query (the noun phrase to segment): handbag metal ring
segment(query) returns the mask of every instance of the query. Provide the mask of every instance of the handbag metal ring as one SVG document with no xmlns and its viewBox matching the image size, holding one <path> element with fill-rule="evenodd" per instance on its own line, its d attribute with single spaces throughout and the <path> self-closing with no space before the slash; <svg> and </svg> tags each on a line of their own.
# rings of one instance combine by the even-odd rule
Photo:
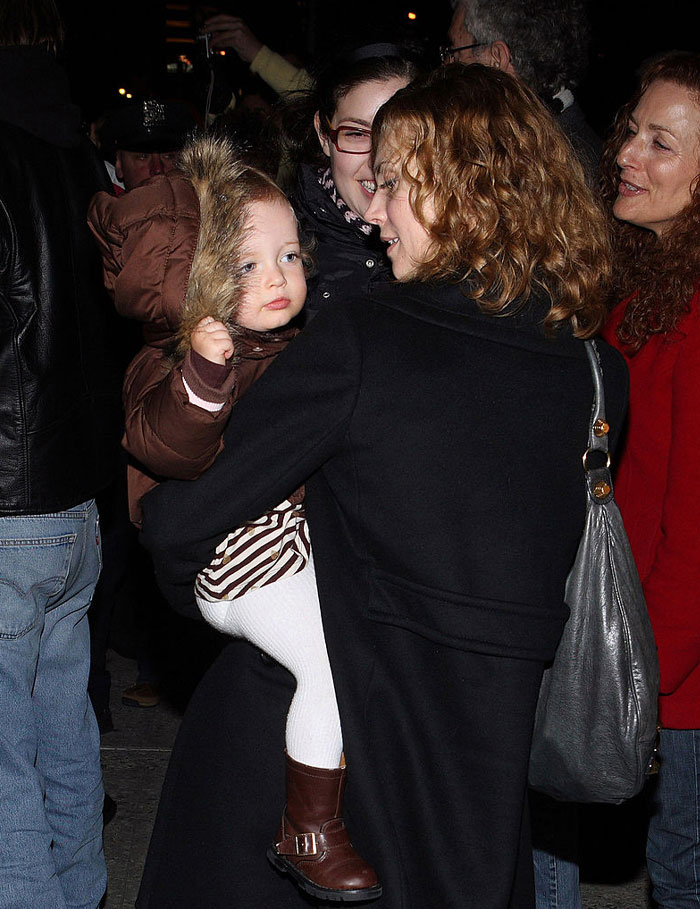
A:
<svg viewBox="0 0 700 909">
<path fill-rule="evenodd" d="M 597 448 L 588 448 L 584 453 L 582 457 L 583 466 L 585 471 L 596 469 L 588 466 L 587 459 L 591 452 L 600 452 L 604 450 Z M 611 464 L 611 457 L 609 451 L 605 451 L 606 456 L 606 460 L 605 469 L 609 468 Z"/>
</svg>

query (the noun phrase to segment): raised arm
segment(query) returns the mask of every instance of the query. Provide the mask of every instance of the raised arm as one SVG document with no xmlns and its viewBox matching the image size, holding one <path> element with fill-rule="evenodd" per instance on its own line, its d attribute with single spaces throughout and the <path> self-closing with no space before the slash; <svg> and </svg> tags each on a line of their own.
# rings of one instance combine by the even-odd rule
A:
<svg viewBox="0 0 700 909">
<path fill-rule="evenodd" d="M 294 91 L 310 89 L 313 80 L 305 69 L 295 66 L 283 57 L 262 43 L 253 33 L 242 18 L 226 14 L 218 14 L 209 18 L 204 24 L 204 30 L 211 34 L 211 46 L 215 49 L 233 49 L 243 62 L 249 63 L 252 72 L 259 76 L 278 94 Z"/>
<path fill-rule="evenodd" d="M 234 373 L 218 391 L 219 399 L 210 410 L 192 402 L 188 387 L 203 400 L 213 400 L 218 390 L 204 388 L 192 366 L 192 351 L 188 354 L 181 365 L 171 366 L 161 350 L 145 347 L 133 360 L 126 374 L 124 386 L 125 433 L 123 443 L 129 453 L 158 476 L 190 480 L 196 478 L 212 463 L 222 446 L 222 435 L 232 404 L 231 386 L 234 380 Z"/>
</svg>

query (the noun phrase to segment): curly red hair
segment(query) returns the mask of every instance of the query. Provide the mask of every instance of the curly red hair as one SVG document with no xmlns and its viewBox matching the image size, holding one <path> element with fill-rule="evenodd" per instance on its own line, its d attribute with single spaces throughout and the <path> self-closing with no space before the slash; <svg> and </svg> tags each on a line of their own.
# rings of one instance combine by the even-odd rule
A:
<svg viewBox="0 0 700 909">
<path fill-rule="evenodd" d="M 618 337 L 630 355 L 638 352 L 653 334 L 673 335 L 682 317 L 689 311 L 691 299 L 700 279 L 700 152 L 698 158 L 698 175 L 691 186 L 691 203 L 677 216 L 669 230 L 658 236 L 651 231 L 612 219 L 615 262 L 613 288 L 616 301 L 632 296 L 617 332 Z M 606 143 L 601 163 L 603 196 L 611 208 L 617 195 L 619 172 L 616 160 L 626 138 L 630 116 L 647 89 L 656 81 L 671 82 L 688 90 L 700 108 L 700 53 L 674 52 L 658 57 L 644 68 L 634 95 L 618 112 L 609 138 Z"/>
<path fill-rule="evenodd" d="M 374 150 L 384 141 L 409 187 L 412 209 L 430 235 L 428 255 L 412 275 L 415 280 L 463 283 L 485 311 L 505 315 L 525 304 L 535 290 L 543 291 L 551 303 L 544 325 L 549 331 L 570 323 L 577 337 L 591 337 L 606 318 L 604 286 L 610 272 L 609 232 L 604 211 L 586 183 L 582 167 L 553 117 L 531 89 L 520 80 L 501 71 L 479 65 L 453 64 L 439 69 L 395 94 L 379 111 L 373 125 Z M 424 216 L 428 199 L 435 214 L 431 219 Z"/>
</svg>

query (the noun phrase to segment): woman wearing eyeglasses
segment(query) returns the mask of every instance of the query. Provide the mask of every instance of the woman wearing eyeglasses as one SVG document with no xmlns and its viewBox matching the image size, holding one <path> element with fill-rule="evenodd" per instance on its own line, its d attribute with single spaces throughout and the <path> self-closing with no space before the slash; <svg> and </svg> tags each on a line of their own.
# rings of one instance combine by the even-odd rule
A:
<svg viewBox="0 0 700 909">
<path fill-rule="evenodd" d="M 289 188 L 292 201 L 303 229 L 312 234 L 316 242 L 316 269 L 310 280 L 306 309 L 310 316 L 343 293 L 368 291 L 371 284 L 388 276 L 388 268 L 377 228 L 363 218 L 376 189 L 371 163 L 371 127 L 377 110 L 398 90 L 406 86 L 418 73 L 417 64 L 403 54 L 398 45 L 374 44 L 359 49 L 341 58 L 316 75 L 314 89 L 306 95 L 291 102 L 281 118 L 287 125 L 282 142 L 287 157 L 297 165 L 295 183 Z"/>
</svg>

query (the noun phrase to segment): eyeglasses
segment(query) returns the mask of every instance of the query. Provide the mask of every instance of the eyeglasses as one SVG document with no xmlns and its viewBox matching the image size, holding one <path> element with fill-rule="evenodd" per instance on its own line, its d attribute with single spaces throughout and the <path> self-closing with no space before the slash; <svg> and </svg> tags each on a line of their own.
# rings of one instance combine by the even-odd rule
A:
<svg viewBox="0 0 700 909">
<path fill-rule="evenodd" d="M 371 150 L 371 131 L 358 127 L 343 125 L 333 130 L 330 120 L 326 118 L 329 128 L 328 136 L 338 152 L 350 154 L 368 154 Z"/>
<path fill-rule="evenodd" d="M 455 47 L 441 46 L 439 49 L 440 58 L 442 63 L 453 62 L 459 52 L 486 45 L 482 42 L 476 42 L 465 46 Z"/>
</svg>

